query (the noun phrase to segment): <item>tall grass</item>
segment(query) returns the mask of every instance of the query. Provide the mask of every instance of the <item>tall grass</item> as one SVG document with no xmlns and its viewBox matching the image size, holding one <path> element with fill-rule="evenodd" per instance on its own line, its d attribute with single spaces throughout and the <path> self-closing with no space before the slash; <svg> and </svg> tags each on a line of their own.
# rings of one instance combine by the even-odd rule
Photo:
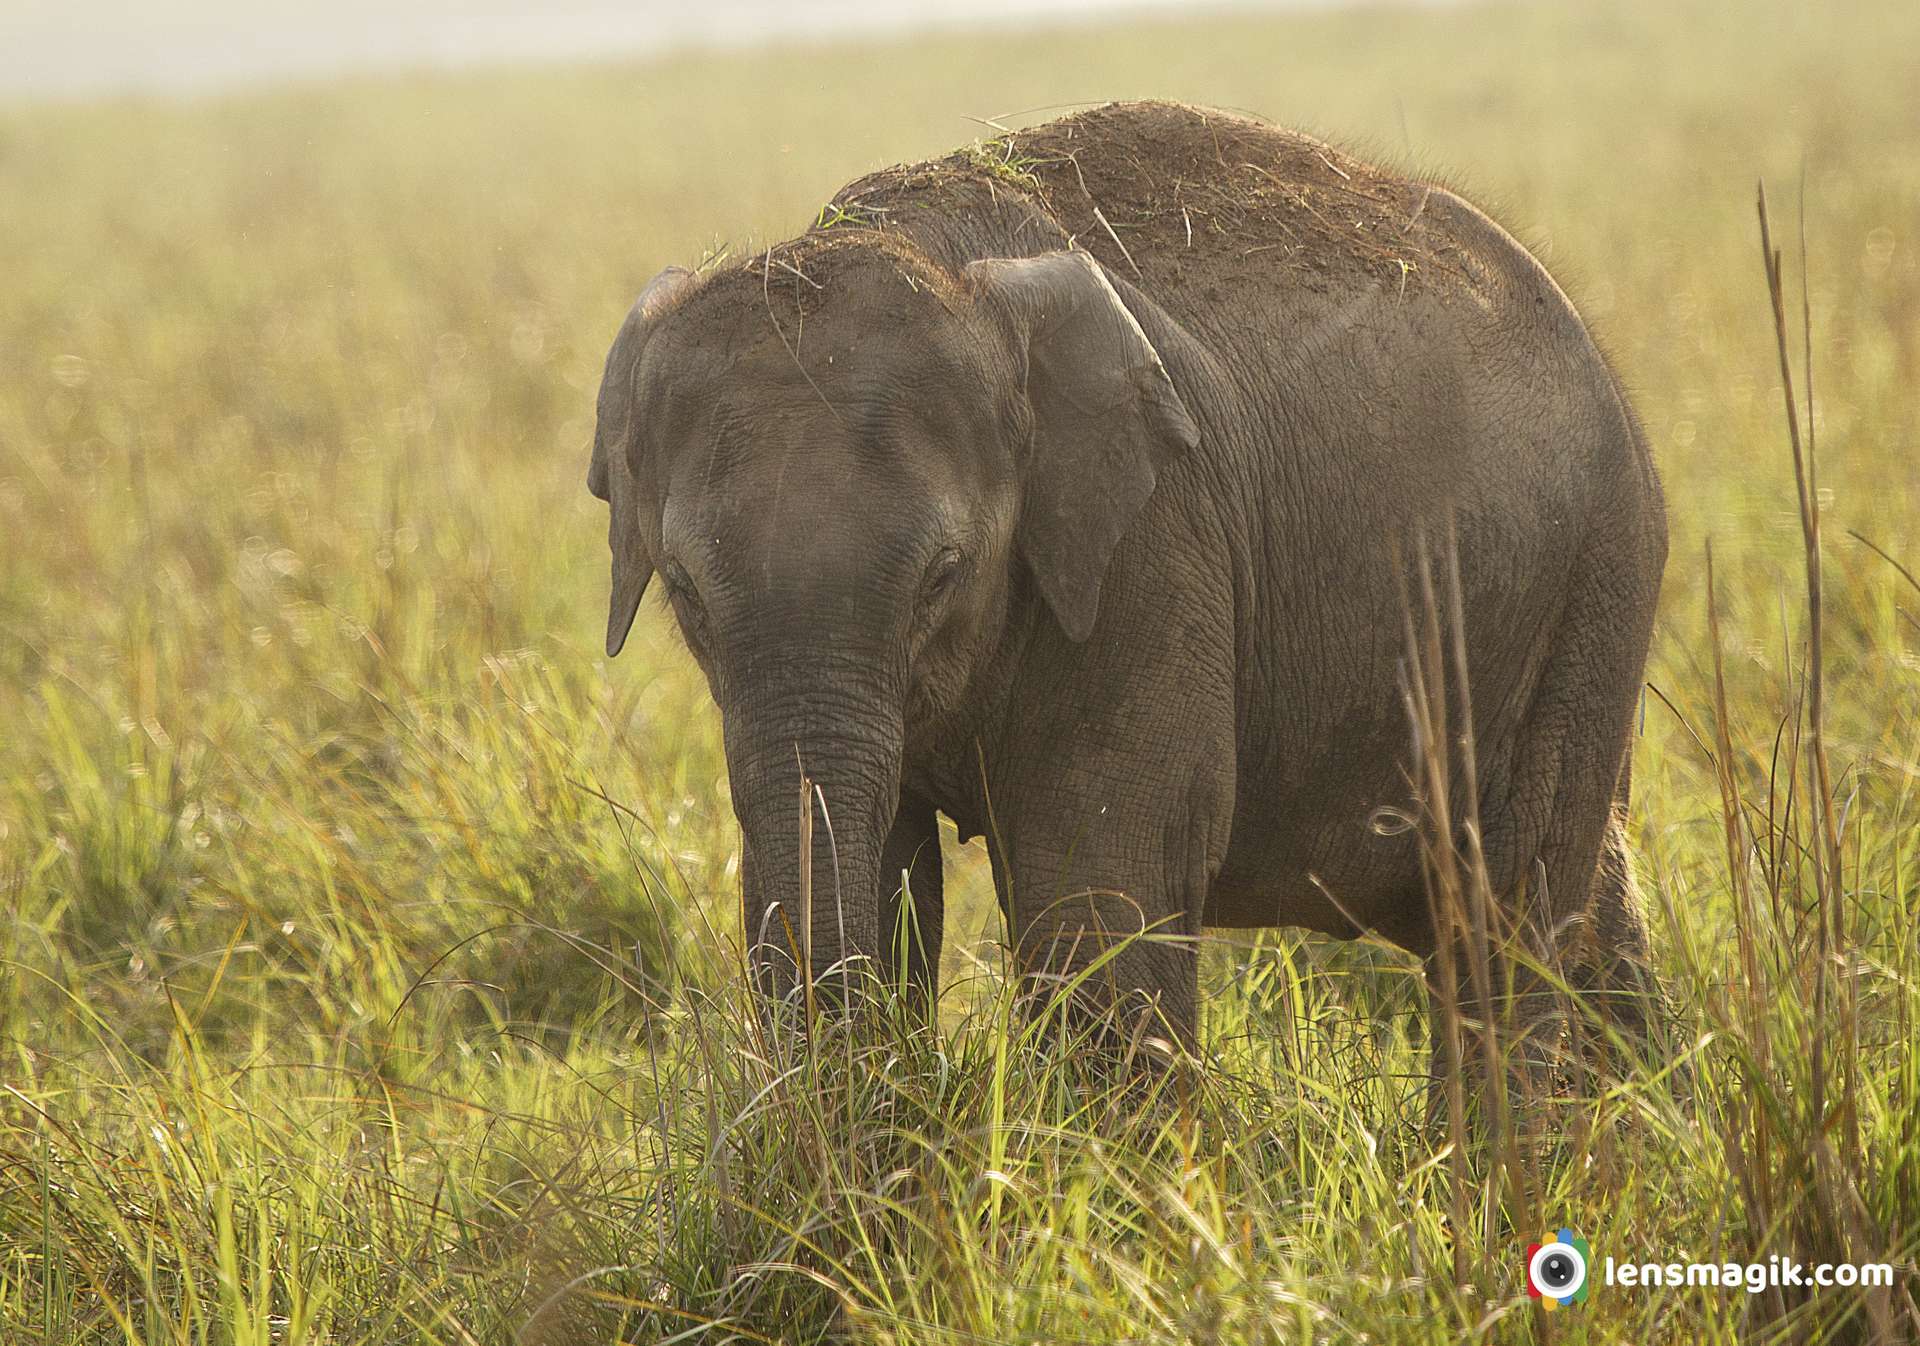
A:
<svg viewBox="0 0 1920 1346">
<path fill-rule="evenodd" d="M 1920 12 L 1894 3 L 1815 11 L 1775 4 L 1367 11 L 685 59 L 650 67 L 363 82 L 240 99 L 0 110 L 0 370 L 0 1340 L 38 1342 L 1107 1341 L 1912 1340 L 1920 1237 L 1920 886 L 1914 879 L 1919 740 L 1920 142 L 1903 55 L 1920 42 Z M 1142 93 L 1254 108 L 1405 162 L 1458 169 L 1561 275 L 1633 387 L 1667 485 L 1675 537 L 1635 760 L 1634 845 L 1674 1019 L 1671 1050 L 1648 1062 L 1579 1052 L 1561 1090 L 1502 1098 L 1503 1071 L 1444 1091 L 1431 1127 L 1425 969 L 1386 944 L 1209 937 L 1201 1058 L 1124 1090 L 1016 1014 L 978 848 L 948 846 L 949 944 L 938 1032 L 895 1018 L 856 1032 L 818 1015 L 811 1044 L 766 1031 L 740 971 L 736 845 L 713 710 L 654 610 L 615 666 L 595 653 L 605 516 L 581 488 L 597 364 L 632 292 L 662 264 L 798 229 L 856 172 L 975 139 L 978 117 Z M 1618 1260 L 1890 1260 L 1890 1293 L 1609 1289 L 1549 1321 L 1523 1294 L 1523 1246 L 1565 1224 Z M 1475 868 L 1466 804 L 1426 794 L 1437 880 L 1485 952 L 1441 986 L 1440 1055 L 1504 1054 L 1490 992 L 1537 949 L 1505 939 Z M 1430 750 L 1451 752 L 1460 714 L 1444 565 L 1412 605 Z M 1766 283 L 1752 273 L 1748 184 L 1807 169 L 1797 298 L 1768 237 Z M 1603 1030 L 1572 1004 L 1572 1037 Z"/>
</svg>

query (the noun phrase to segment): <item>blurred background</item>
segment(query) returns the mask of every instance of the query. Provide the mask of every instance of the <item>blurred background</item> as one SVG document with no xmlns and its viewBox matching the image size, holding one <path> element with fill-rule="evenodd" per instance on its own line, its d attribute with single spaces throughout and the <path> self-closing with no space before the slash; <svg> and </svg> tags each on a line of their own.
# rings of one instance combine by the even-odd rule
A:
<svg viewBox="0 0 1920 1346">
<path fill-rule="evenodd" d="M 607 0 L 404 0 L 400 3 L 354 0 L 322 5 L 306 0 L 272 0 L 242 5 L 233 0 L 179 0 L 149 7 L 124 0 L 10 0 L 6 46 L 0 49 L 0 95 L 77 96 L 135 90 L 206 91 L 362 72 L 656 56 L 669 51 L 986 27 L 1017 28 L 1049 23 L 1096 23 L 1156 14 L 1314 8 L 1372 0 L 829 0 L 797 5 L 781 0 L 718 0 L 692 5 L 653 0 L 618 5 Z"/>
</svg>

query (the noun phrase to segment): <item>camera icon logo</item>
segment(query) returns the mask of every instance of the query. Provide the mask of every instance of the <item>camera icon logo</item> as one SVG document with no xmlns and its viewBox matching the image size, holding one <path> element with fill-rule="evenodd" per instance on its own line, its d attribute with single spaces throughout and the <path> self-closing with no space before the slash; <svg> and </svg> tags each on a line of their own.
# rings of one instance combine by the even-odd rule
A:
<svg viewBox="0 0 1920 1346">
<path fill-rule="evenodd" d="M 1569 1228 L 1561 1228 L 1527 1247 L 1526 1283 L 1529 1296 L 1540 1300 L 1543 1308 L 1550 1311 L 1584 1301 L 1588 1296 L 1588 1264 L 1590 1244 Z"/>
</svg>

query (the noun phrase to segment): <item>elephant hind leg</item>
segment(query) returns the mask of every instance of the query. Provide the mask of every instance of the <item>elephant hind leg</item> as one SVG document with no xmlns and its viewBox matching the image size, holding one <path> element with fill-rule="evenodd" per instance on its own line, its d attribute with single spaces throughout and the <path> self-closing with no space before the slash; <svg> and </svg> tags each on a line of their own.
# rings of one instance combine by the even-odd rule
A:
<svg viewBox="0 0 1920 1346">
<path fill-rule="evenodd" d="M 1614 1049 L 1643 1054 L 1653 1049 L 1670 1012 L 1653 971 L 1647 926 L 1639 888 L 1632 870 L 1626 833 L 1627 803 L 1627 772 L 1623 766 L 1621 784 L 1603 840 L 1584 927 L 1567 956 L 1568 981 L 1586 1005 L 1581 1022 L 1582 1035 L 1596 1050 L 1594 1064 L 1621 1067 L 1632 1058 L 1622 1059 Z"/>
<path fill-rule="evenodd" d="M 1616 558 L 1590 556 L 1568 599 L 1566 614 L 1515 732 L 1481 766 L 1479 809 L 1485 885 L 1493 898 L 1475 984 L 1467 989 L 1494 1038 L 1491 1047 L 1507 1060 L 1509 1093 L 1547 1093 L 1567 1066 L 1568 1017 L 1560 983 L 1603 990 L 1623 1029 L 1638 1035 L 1636 997 L 1612 992 L 1634 988 L 1646 963 L 1646 932 L 1628 864 L 1623 830 L 1627 784 L 1622 764 L 1628 754 L 1653 604 L 1625 604 L 1620 580 L 1632 571 Z"/>
</svg>

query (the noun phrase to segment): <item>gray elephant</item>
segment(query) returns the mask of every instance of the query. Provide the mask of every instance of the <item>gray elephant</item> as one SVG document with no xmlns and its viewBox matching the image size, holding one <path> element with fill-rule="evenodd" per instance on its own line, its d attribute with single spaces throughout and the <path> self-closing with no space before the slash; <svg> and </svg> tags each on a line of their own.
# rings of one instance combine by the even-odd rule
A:
<svg viewBox="0 0 1920 1346">
<path fill-rule="evenodd" d="M 589 485 L 610 506 L 613 588 L 606 649 L 615 654 L 656 575 L 721 711 L 733 800 L 744 835 L 744 918 L 757 976 L 775 993 L 842 960 L 862 958 L 931 999 L 942 941 L 939 812 L 986 841 L 1020 969 L 1034 986 L 1097 965 L 1081 994 L 1158 1014 L 1173 1039 L 1194 1038 L 1200 928 L 1292 925 L 1348 937 L 1370 930 L 1432 959 L 1440 950 L 1416 834 L 1378 825 L 1382 811 L 1412 807 L 1404 676 L 1406 579 L 1416 538 L 1456 537 L 1483 847 L 1495 894 L 1563 947 L 1571 977 L 1607 1000 L 1624 1029 L 1642 1029 L 1648 945 L 1623 839 L 1631 729 L 1666 550 L 1665 507 L 1644 439 L 1617 381 L 1563 292 L 1517 242 L 1453 192 L 1382 172 L 1308 137 L 1217 112 L 1153 103 L 1109 105 L 850 184 L 800 237 L 696 274 L 670 269 L 645 288 L 607 358 Z M 803 827 L 802 774 L 816 786 Z"/>
</svg>

